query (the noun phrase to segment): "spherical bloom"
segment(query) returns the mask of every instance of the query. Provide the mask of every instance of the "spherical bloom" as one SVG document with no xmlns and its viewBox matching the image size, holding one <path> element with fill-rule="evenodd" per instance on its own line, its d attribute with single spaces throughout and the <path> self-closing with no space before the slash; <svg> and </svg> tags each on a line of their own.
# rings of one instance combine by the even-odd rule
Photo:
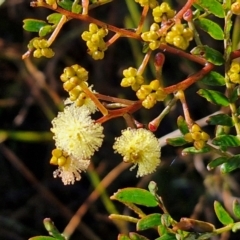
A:
<svg viewBox="0 0 240 240">
<path fill-rule="evenodd" d="M 54 178 L 58 177 L 62 178 L 62 183 L 63 181 L 64 185 L 74 184 L 75 180 L 78 181 L 81 179 L 81 175 L 79 174 L 83 171 L 86 171 L 90 163 L 90 160 L 79 160 L 72 158 L 68 156 L 64 165 L 63 166 L 59 166 L 58 169 L 53 172 L 53 174 Z"/>
<path fill-rule="evenodd" d="M 52 126 L 51 130 L 54 134 L 53 138 L 55 141 L 56 147 L 63 150 L 65 152 L 70 156 L 77 159 L 89 159 L 94 153 L 101 145 L 104 137 L 103 132 L 103 127 L 98 123 L 91 119 L 89 109 L 83 106 L 78 108 L 74 103 L 70 105 L 65 107 L 64 111 L 59 113 L 57 117 L 53 119 L 52 123 L 53 127 Z"/>
<path fill-rule="evenodd" d="M 98 109 L 94 102 L 89 98 L 86 98 L 84 102 L 84 105 L 81 107 L 86 107 L 89 111 L 90 114 L 92 114 L 96 112 L 97 110 L 98 112 Z M 64 105 L 75 104 L 77 108 L 76 102 L 71 100 L 72 99 L 68 98 L 64 101 Z"/>
<path fill-rule="evenodd" d="M 148 130 L 142 128 L 138 129 L 133 129 L 129 128 L 122 131 L 122 135 L 117 138 L 113 146 L 114 150 L 123 156 L 123 161 L 132 163 L 135 165 L 131 169 L 136 167 L 138 165 L 137 177 L 139 176 L 141 177 L 145 175 L 149 174 L 155 171 L 157 167 L 160 163 L 160 146 L 158 141 L 154 134 Z"/>
</svg>

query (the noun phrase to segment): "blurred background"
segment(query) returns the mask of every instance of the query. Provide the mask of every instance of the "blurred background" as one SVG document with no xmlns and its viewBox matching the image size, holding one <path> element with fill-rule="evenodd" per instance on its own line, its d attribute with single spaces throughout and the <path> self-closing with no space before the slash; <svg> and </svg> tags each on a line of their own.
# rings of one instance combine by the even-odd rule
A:
<svg viewBox="0 0 240 240">
<path fill-rule="evenodd" d="M 59 77 L 65 67 L 76 63 L 81 65 L 89 71 L 89 81 L 97 92 L 108 95 L 134 100 L 137 98 L 130 89 L 121 89 L 120 84 L 123 70 L 131 66 L 137 68 L 143 59 L 142 46 L 138 41 L 121 38 L 107 50 L 104 60 L 94 61 L 86 52 L 85 42 L 79 37 L 83 31 L 88 29 L 88 24 L 74 20 L 67 23 L 52 46 L 56 56 L 49 60 L 44 58 L 36 59 L 31 57 L 23 62 L 22 56 L 27 50 L 28 41 L 38 35 L 22 30 L 23 20 L 27 18 L 33 18 L 44 20 L 52 11 L 41 8 L 31 8 L 29 0 L 1 0 L 0 7 L 0 239 L 7 240 L 23 240 L 38 235 L 48 235 L 43 226 L 43 218 L 51 218 L 60 231 L 64 230 L 66 226 L 73 232 L 71 239 L 93 240 L 108 239 L 116 239 L 120 230 L 116 226 L 108 217 L 111 208 L 108 201 L 103 197 L 110 196 L 120 188 L 129 187 L 136 187 L 147 188 L 149 181 L 154 180 L 158 185 L 159 191 L 170 214 L 177 220 L 183 217 L 189 217 L 210 222 L 220 227 L 213 210 L 213 201 L 217 200 L 223 203 L 230 212 L 233 199 L 240 197 L 239 178 L 239 169 L 228 176 L 223 176 L 216 170 L 209 173 L 206 169 L 207 162 L 212 159 L 213 155 L 181 156 L 181 149 L 163 145 L 161 165 L 154 174 L 143 178 L 135 178 L 136 170 L 131 171 L 122 162 L 121 157 L 113 153 L 112 146 L 114 139 L 127 126 L 122 118 L 114 119 L 104 124 L 105 137 L 103 146 L 93 157 L 91 167 L 87 173 L 83 173 L 81 181 L 69 186 L 64 186 L 60 178 L 54 179 L 52 174 L 55 169 L 49 162 L 54 144 L 50 131 L 51 121 L 63 107 L 63 101 L 68 95 L 63 89 Z M 138 18 L 141 8 L 133 8 L 131 2 L 136 7 L 134 1 L 114 0 L 114 1 L 91 11 L 90 15 L 118 27 L 135 28 L 134 18 Z M 166 86 L 179 82 L 202 67 L 167 53 L 163 73 L 164 81 Z M 198 83 L 186 90 L 186 96 L 193 119 L 198 120 L 220 109 L 210 104 L 196 94 L 197 89 L 204 87 L 203 83 Z M 176 120 L 178 116 L 183 114 L 181 106 L 177 104 L 162 122 L 155 135 L 160 138 L 176 129 Z M 142 109 L 133 116 L 140 122 L 146 125 L 164 109 L 164 103 L 160 103 L 150 111 Z M 202 41 L 218 50 L 222 51 L 222 43 L 213 41 L 202 33 Z M 119 203 L 113 202 L 119 213 L 135 216 L 132 212 Z M 154 68 L 151 64 L 147 69 L 145 77 L 150 81 L 154 79 Z M 239 239 L 239 235 L 227 233 L 214 239 Z M 96 187 L 103 178 L 106 195 L 100 195 Z M 76 221 L 69 222 L 77 211 L 81 222 L 76 229 Z M 157 238 L 157 233 L 148 231 L 141 233 L 152 239 Z M 178 10 L 182 5 L 183 1 L 168 1 Z M 211 127 L 203 127 L 212 137 L 215 130 Z M 130 224 L 124 227 L 128 231 L 135 231 L 134 225 Z M 148 213 L 162 211 L 159 209 L 143 209 Z M 145 26 L 151 24 L 151 16 Z M 206 125 L 205 120 L 200 123 Z"/>
</svg>

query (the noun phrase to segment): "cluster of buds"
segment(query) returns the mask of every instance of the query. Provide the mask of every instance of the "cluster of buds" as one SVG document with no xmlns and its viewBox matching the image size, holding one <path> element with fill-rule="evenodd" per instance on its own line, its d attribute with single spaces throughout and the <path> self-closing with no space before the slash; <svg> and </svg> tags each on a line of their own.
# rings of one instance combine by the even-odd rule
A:
<svg viewBox="0 0 240 240">
<path fill-rule="evenodd" d="M 124 87 L 131 87 L 135 91 L 137 91 L 144 82 L 144 79 L 142 75 L 138 74 L 137 69 L 133 68 L 134 67 L 130 67 L 127 69 L 123 70 L 123 73 L 124 77 L 121 82 L 121 86 Z"/>
<path fill-rule="evenodd" d="M 236 84 L 240 84 L 240 63 L 237 61 L 232 61 L 230 68 L 228 72 L 228 75 L 231 82 Z"/>
<path fill-rule="evenodd" d="M 48 40 L 36 37 L 30 41 L 29 46 L 31 48 L 35 48 L 33 55 L 35 58 L 39 58 L 43 56 L 47 58 L 52 58 L 54 56 L 54 52 L 53 51 L 49 46 Z"/>
<path fill-rule="evenodd" d="M 86 41 L 86 44 L 88 48 L 88 54 L 90 54 L 94 60 L 100 60 L 104 58 L 104 51 L 108 50 L 107 49 L 107 45 L 104 40 L 103 38 L 108 34 L 108 30 L 104 28 L 100 28 L 100 30 L 97 25 L 93 23 L 92 22 L 89 26 L 89 31 L 84 31 L 81 36 L 84 41 Z"/>
<path fill-rule="evenodd" d="M 61 74 L 60 78 L 63 83 L 64 81 L 63 87 L 68 93 L 69 91 L 70 100 L 75 102 L 77 106 L 82 106 L 87 98 L 87 97 L 82 88 L 83 84 L 81 83 L 87 84 L 86 82 L 88 79 L 88 73 L 84 68 L 77 64 L 65 68 L 63 74 Z"/>
<path fill-rule="evenodd" d="M 140 89 L 136 92 L 136 94 L 139 100 L 142 100 L 142 104 L 145 108 L 149 109 L 153 107 L 156 103 L 158 101 L 163 101 L 166 97 L 167 95 L 164 90 L 160 85 L 159 80 L 152 80 L 149 85 L 141 85 Z"/>
<path fill-rule="evenodd" d="M 190 132 L 185 134 L 184 137 L 184 139 L 188 142 L 193 143 L 194 147 L 199 150 L 203 148 L 204 147 L 206 142 L 208 141 L 210 137 L 206 132 L 202 131 L 199 125 L 195 124 L 193 124 Z"/>
</svg>

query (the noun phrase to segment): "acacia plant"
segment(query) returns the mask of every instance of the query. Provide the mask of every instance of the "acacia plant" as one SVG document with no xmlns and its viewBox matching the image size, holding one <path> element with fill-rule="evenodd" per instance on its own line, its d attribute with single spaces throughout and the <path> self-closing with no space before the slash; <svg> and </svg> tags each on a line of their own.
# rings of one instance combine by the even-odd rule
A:
<svg viewBox="0 0 240 240">
<path fill-rule="evenodd" d="M 86 42 L 86 51 L 95 60 L 104 61 L 104 56 L 108 53 L 108 49 L 121 38 L 130 39 L 142 44 L 141 52 L 137 53 L 141 56 L 141 63 L 123 70 L 121 84 L 122 89 L 120 94 L 124 95 L 125 88 L 130 88 L 135 94 L 135 100 L 106 95 L 102 93 L 92 85 L 88 75 L 88 70 L 82 66 L 84 59 L 70 66 L 65 66 L 59 80 L 62 84 L 63 88 L 69 95 L 64 101 L 64 108 L 52 121 L 52 126 L 51 130 L 56 147 L 52 151 L 49 163 L 57 166 L 53 174 L 55 178 L 60 177 L 64 185 L 74 184 L 81 179 L 81 174 L 87 170 L 95 151 L 101 151 L 101 146 L 105 137 L 103 132 L 105 122 L 121 117 L 126 121 L 126 128 L 122 129 L 121 136 L 116 136 L 112 151 L 121 155 L 124 162 L 132 165 L 132 169 L 137 167 L 137 177 L 141 177 L 158 171 L 161 161 L 161 140 L 156 137 L 154 133 L 161 125 L 161 121 L 180 102 L 184 114 L 176 119 L 179 135 L 166 139 L 167 144 L 181 148 L 182 155 L 211 153 L 212 158 L 207 165 L 207 170 L 220 169 L 221 174 L 226 174 L 240 167 L 240 155 L 231 150 L 240 146 L 240 124 L 239 119 L 240 109 L 238 105 L 240 77 L 240 52 L 237 48 L 240 39 L 235 22 L 240 12 L 240 0 L 192 0 L 182 1 L 184 5 L 178 11 L 171 6 L 167 2 L 155 0 L 127 0 L 127 4 L 136 4 L 141 10 L 137 25 L 132 28 L 121 28 L 91 16 L 91 10 L 97 8 L 96 11 L 106 4 L 114 4 L 114 0 L 36 0 L 31 2 L 31 6 L 35 8 L 45 8 L 53 10 L 46 20 L 30 19 L 25 19 L 23 28 L 27 31 L 39 33 L 28 43 L 28 50 L 23 56 L 23 60 L 31 57 L 38 58 L 42 57 L 53 58 L 55 53 L 52 48 L 63 26 L 72 20 L 88 23 L 90 27 L 81 33 L 82 40 Z M 240 218 L 240 205 L 237 200 L 233 202 L 233 219 L 218 200 L 214 204 L 214 210 L 223 227 L 217 228 L 211 223 L 184 217 L 177 221 L 171 217 L 163 202 L 161 197 L 157 195 L 157 187 L 154 182 L 150 182 L 149 191 L 138 188 L 131 188 L 121 189 L 110 198 L 119 201 L 134 211 L 139 217 L 134 217 L 111 213 L 110 217 L 118 224 L 116 220 L 122 220 L 136 223 L 136 232 L 151 228 L 159 234 L 158 239 L 170 240 L 177 239 L 208 239 L 216 235 L 231 231 L 236 232 L 240 227 L 240 222 L 234 220 Z M 192 118 L 185 95 L 189 87 L 201 81 L 203 87 L 196 92 L 211 104 L 217 105 L 220 111 L 208 117 L 207 124 L 215 126 L 215 133 L 209 133 L 203 130 Z M 165 53 L 199 64 L 202 68 L 175 84 L 169 85 L 163 75 L 165 58 Z M 159 111 L 158 115 L 148 123 L 134 117 L 135 113 L 143 108 L 149 111 L 163 101 L 166 107 Z M 31 238 L 35 240 L 48 239 L 67 239 L 72 235 L 68 232 L 61 235 L 49 218 L 43 221 L 51 237 L 38 236 Z M 221 52 L 205 43 L 201 37 L 204 32 L 214 41 L 221 45 Z M 133 232 L 128 234 L 120 233 L 117 239 L 148 239 L 138 233 Z M 137 205 L 152 207 L 160 206 L 160 213 L 145 214 Z M 154 66 L 154 77 L 150 80 L 146 72 L 150 66 Z M 98 119 L 93 119 L 97 110 L 102 114 Z M 182 69 L 174 69 L 180 73 Z"/>
</svg>

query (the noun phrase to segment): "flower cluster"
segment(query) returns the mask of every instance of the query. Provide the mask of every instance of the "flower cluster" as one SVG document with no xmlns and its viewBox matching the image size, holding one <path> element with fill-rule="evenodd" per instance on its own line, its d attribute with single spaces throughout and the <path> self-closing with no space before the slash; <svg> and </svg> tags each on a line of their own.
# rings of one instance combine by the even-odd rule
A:
<svg viewBox="0 0 240 240">
<path fill-rule="evenodd" d="M 142 7 L 146 6 L 150 6 L 148 7 L 153 8 L 157 6 L 158 5 L 158 1 L 156 0 L 135 0 L 135 2 L 139 3 Z"/>
<path fill-rule="evenodd" d="M 208 141 L 210 137 L 206 132 L 202 131 L 198 124 L 194 124 L 193 125 L 190 132 L 184 135 L 184 139 L 188 142 L 193 142 L 195 148 L 199 150 L 203 148 L 204 147 L 206 142 Z"/>
<path fill-rule="evenodd" d="M 141 85 L 141 87 L 136 93 L 138 99 L 142 100 L 142 104 L 145 108 L 149 109 L 153 107 L 156 103 L 158 101 L 162 101 L 166 98 L 167 94 L 165 93 L 163 88 L 160 85 L 159 80 L 152 80 L 149 85 Z"/>
<path fill-rule="evenodd" d="M 154 172 L 160 163 L 160 146 L 158 141 L 154 134 L 148 130 L 142 128 L 136 129 L 126 128 L 128 129 L 123 130 L 121 136 L 117 138 L 113 146 L 113 148 L 115 151 L 123 156 L 123 161 L 135 164 L 131 169 L 135 168 L 138 164 L 137 178 Z"/>
<path fill-rule="evenodd" d="M 231 82 L 236 84 L 240 84 L 240 64 L 239 62 L 235 60 L 236 61 L 232 61 L 230 68 L 228 72 L 228 75 Z"/>
<path fill-rule="evenodd" d="M 172 9 L 171 8 L 168 3 L 164 2 L 159 6 L 155 7 L 152 12 L 153 18 L 154 16 L 154 21 L 158 23 L 163 21 L 164 20 L 170 19 L 174 17 L 175 13 L 176 12 Z"/>
<path fill-rule="evenodd" d="M 66 67 L 60 77 L 60 78 L 63 83 L 63 88 L 68 92 L 70 97 L 69 99 L 74 102 L 79 107 L 85 104 L 85 103 L 89 98 L 83 90 L 83 87 L 87 87 L 88 73 L 85 68 L 77 64 L 75 64 L 69 67 Z"/>
<path fill-rule="evenodd" d="M 62 177 L 64 184 L 74 183 L 75 180 L 80 180 L 80 175 L 78 174 L 82 171 L 85 171 L 89 163 L 90 158 L 98 148 L 102 145 L 103 137 L 103 127 L 91 119 L 89 109 L 85 105 L 81 107 L 76 106 L 76 104 L 72 104 L 65 107 L 64 111 L 59 113 L 57 117 L 53 119 L 52 123 L 53 127 L 51 129 L 54 135 L 53 137 L 57 150 L 53 150 L 53 156 L 51 160 L 51 163 L 59 166 L 58 170 L 54 174 L 55 177 L 58 176 Z"/>
<path fill-rule="evenodd" d="M 55 54 L 51 48 L 50 48 L 47 40 L 45 39 L 40 38 L 36 37 L 30 41 L 29 46 L 31 48 L 35 48 L 33 55 L 35 58 L 39 58 L 43 56 L 47 58 L 52 58 Z"/>
<path fill-rule="evenodd" d="M 159 48 L 159 47 L 161 43 L 166 43 L 165 38 L 165 37 L 160 35 L 158 31 L 160 28 L 160 27 L 157 23 L 153 23 L 150 27 L 150 31 L 145 32 L 141 34 L 142 39 L 146 42 L 149 42 L 149 47 L 151 50 L 155 50 L 155 49 Z"/>
<path fill-rule="evenodd" d="M 168 43 L 177 47 L 184 50 L 189 46 L 189 42 L 193 39 L 193 31 L 189 28 L 188 27 L 186 28 L 183 24 L 179 23 L 176 23 L 167 34 L 165 39 L 167 43 Z"/>
<path fill-rule="evenodd" d="M 50 161 L 51 164 L 60 166 L 58 168 L 58 169 L 53 172 L 53 176 L 56 178 L 57 176 L 61 177 L 64 184 L 65 185 L 72 184 L 76 181 L 75 180 L 79 181 L 81 179 L 81 175 L 79 174 L 83 171 L 86 171 L 90 163 L 90 160 L 86 160 L 76 159 L 67 155 L 67 153 L 62 151 L 63 150 L 55 148 L 52 152 L 52 157 Z"/>
<path fill-rule="evenodd" d="M 81 36 L 84 41 L 86 41 L 86 44 L 89 50 L 88 52 L 92 57 L 95 60 L 99 60 L 104 58 L 104 51 L 108 50 L 107 49 L 107 46 L 103 38 L 108 34 L 108 30 L 103 28 L 101 28 L 99 29 L 97 25 L 93 23 L 92 22 L 89 26 L 89 31 L 84 31 Z"/>
<path fill-rule="evenodd" d="M 123 87 L 127 87 L 131 86 L 131 88 L 135 91 L 137 91 L 144 82 L 144 80 L 143 76 L 137 73 L 137 69 L 133 68 L 134 67 L 130 67 L 127 69 L 123 70 L 123 73 L 124 77 L 121 82 L 121 86 Z"/>
</svg>

